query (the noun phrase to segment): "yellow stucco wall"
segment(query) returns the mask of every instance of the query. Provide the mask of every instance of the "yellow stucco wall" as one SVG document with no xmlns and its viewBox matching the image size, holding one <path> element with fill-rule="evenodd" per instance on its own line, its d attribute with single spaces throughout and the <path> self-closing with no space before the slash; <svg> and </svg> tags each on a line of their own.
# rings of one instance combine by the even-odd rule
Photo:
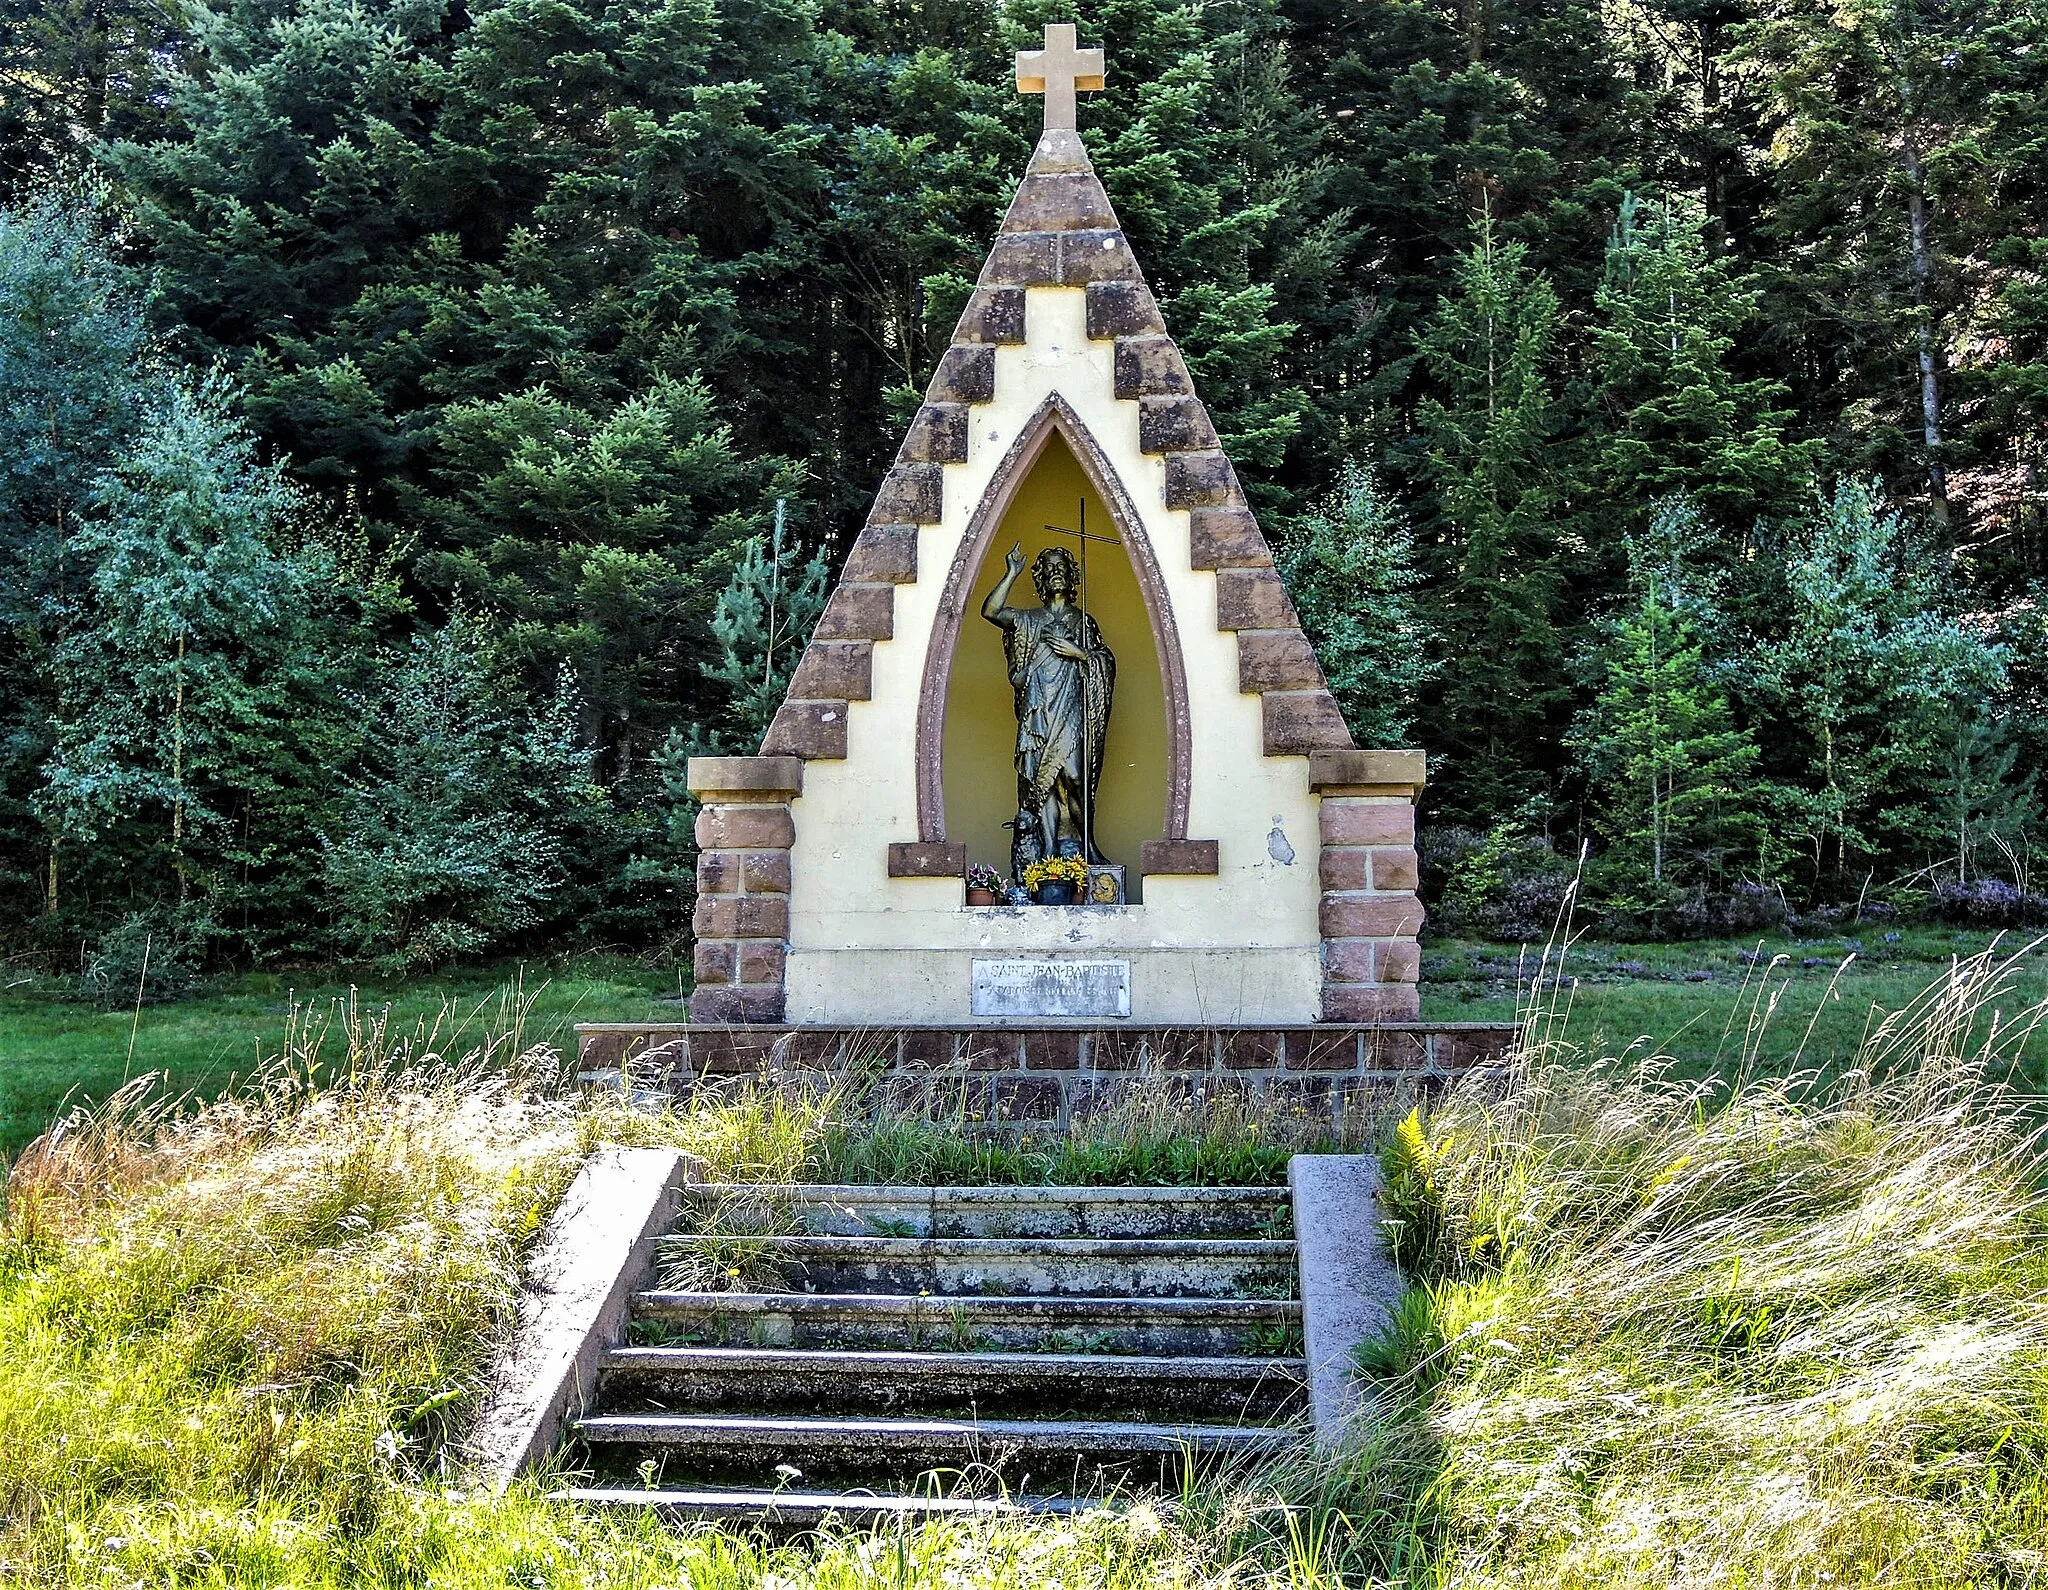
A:
<svg viewBox="0 0 2048 1590">
<path fill-rule="evenodd" d="M 1055 435 L 1021 484 L 973 582 L 949 684 L 944 740 L 944 784 L 947 837 L 968 843 L 971 860 L 1010 872 L 1010 834 L 1003 826 L 1016 811 L 1014 702 L 1005 669 L 1001 632 L 979 616 L 982 602 L 1003 575 L 1008 548 L 1021 543 L 1027 566 L 1010 593 L 1011 606 L 1035 605 L 1029 567 L 1042 548 L 1056 544 L 1078 553 L 1080 542 L 1048 532 L 1048 525 L 1076 531 L 1085 517 L 1089 535 L 1115 538 L 1117 529 L 1068 446 Z M 1088 543 L 1086 605 L 1116 660 L 1115 688 L 1096 811 L 1096 841 L 1109 861 L 1124 863 L 1133 900 L 1141 899 L 1140 845 L 1164 833 L 1168 780 L 1167 719 L 1157 649 L 1135 572 L 1122 545 Z"/>
<path fill-rule="evenodd" d="M 873 647 L 872 699 L 849 706 L 847 760 L 809 762 L 795 816 L 786 1011 L 791 1021 L 852 1023 L 963 1022 L 971 1018 L 971 962 L 978 956 L 1124 957 L 1130 961 L 1133 1023 L 1309 1022 L 1319 1005 L 1318 818 L 1305 758 L 1264 756 L 1260 697 L 1237 690 L 1235 636 L 1216 630 L 1216 576 L 1190 566 L 1188 514 L 1163 507 L 1164 461 L 1138 448 L 1138 404 L 1114 397 L 1111 342 L 1087 339 L 1081 289 L 1030 288 L 1025 344 L 998 347 L 995 400 L 972 408 L 968 460 L 944 467 L 943 520 L 919 531 L 919 580 L 896 589 L 893 639 Z M 969 521 L 1010 445 L 1053 391 L 1065 397 L 1122 480 L 1158 562 L 1177 626 L 1190 701 L 1191 789 L 1187 835 L 1219 842 L 1219 876 L 1150 878 L 1143 903 L 1119 909 L 967 909 L 957 880 L 888 878 L 887 844 L 916 839 L 915 729 L 926 651 L 949 568 Z M 971 612 L 961 626 L 963 648 L 984 645 L 987 626 Z"/>
</svg>

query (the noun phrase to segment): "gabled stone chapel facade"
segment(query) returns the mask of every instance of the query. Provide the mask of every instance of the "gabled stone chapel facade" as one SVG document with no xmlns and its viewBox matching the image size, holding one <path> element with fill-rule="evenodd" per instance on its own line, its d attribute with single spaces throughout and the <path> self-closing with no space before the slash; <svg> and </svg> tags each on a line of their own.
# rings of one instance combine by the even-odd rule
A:
<svg viewBox="0 0 2048 1590">
<path fill-rule="evenodd" d="M 1209 1026 L 1415 1019 L 1419 908 L 1412 808 L 1424 777 L 1420 752 L 1356 750 L 1242 490 L 1076 131 L 1053 124 L 1039 141 L 967 305 L 758 756 L 693 760 L 690 785 L 700 796 L 695 1021 L 887 1026 L 972 1024 L 976 962 L 1068 959 L 1126 967 L 1131 1022 Z M 1117 651 L 1118 692 L 1101 787 L 1103 842 L 1131 876 L 1130 903 L 1117 906 L 966 906 L 962 878 L 971 860 L 1000 865 L 1011 711 L 997 637 L 977 611 L 1010 546 L 1073 533 L 1075 516 L 1094 560 L 1092 604 Z"/>
</svg>

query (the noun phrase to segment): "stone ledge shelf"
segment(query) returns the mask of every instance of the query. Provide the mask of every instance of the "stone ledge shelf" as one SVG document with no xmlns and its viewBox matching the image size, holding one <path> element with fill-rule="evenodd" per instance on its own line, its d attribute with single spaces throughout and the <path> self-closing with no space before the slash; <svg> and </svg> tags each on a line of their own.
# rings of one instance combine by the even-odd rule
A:
<svg viewBox="0 0 2048 1590">
<path fill-rule="evenodd" d="M 985 1026 L 901 1027 L 591 1023 L 578 1025 L 580 1071 L 587 1082 L 667 1089 L 678 1094 L 740 1078 L 862 1074 L 880 1077 L 879 1103 L 907 1109 L 940 1108 L 978 1124 L 1021 1128 L 1065 1125 L 1113 1102 L 1134 1084 L 1211 1100 L 1230 1092 L 1275 1100 L 1335 1125 L 1384 1104 L 1390 1092 L 1440 1087 L 1462 1074 L 1501 1063 L 1512 1050 L 1520 1030 L 1515 1024 L 1440 1022 L 1206 1028 L 1012 1022 Z"/>
</svg>

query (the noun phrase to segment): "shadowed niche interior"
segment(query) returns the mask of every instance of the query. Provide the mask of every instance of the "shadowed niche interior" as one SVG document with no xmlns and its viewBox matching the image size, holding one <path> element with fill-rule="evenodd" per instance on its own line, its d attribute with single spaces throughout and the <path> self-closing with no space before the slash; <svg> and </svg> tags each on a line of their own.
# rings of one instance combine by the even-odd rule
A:
<svg viewBox="0 0 2048 1590">
<path fill-rule="evenodd" d="M 980 617 L 981 603 L 1001 578 L 1010 546 L 1021 543 L 1027 566 L 1009 597 L 1013 607 L 1036 604 L 1028 567 L 1044 547 L 1058 545 L 1079 556 L 1081 544 L 1072 534 L 1085 522 L 1089 537 L 1119 537 L 1119 530 L 1065 440 L 1055 432 L 1019 486 L 967 594 L 946 700 L 943 739 L 945 833 L 968 846 L 970 860 L 1010 873 L 1010 834 L 1004 825 L 1016 814 L 1015 719 L 1000 630 Z M 1116 659 L 1115 687 L 1095 818 L 1097 843 L 1109 861 L 1125 865 L 1131 901 L 1141 900 L 1140 845 L 1164 833 L 1168 785 L 1168 739 L 1165 697 L 1151 621 L 1131 561 L 1121 544 L 1087 541 L 1086 606 Z"/>
</svg>

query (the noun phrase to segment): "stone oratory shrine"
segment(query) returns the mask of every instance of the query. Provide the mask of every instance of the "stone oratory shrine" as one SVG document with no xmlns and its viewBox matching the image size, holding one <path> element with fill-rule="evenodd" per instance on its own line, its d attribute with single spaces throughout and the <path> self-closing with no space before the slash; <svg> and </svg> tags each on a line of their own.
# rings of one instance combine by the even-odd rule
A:
<svg viewBox="0 0 2048 1590">
<path fill-rule="evenodd" d="M 1421 752 L 1356 749 L 1237 478 L 1076 129 L 1076 92 L 1104 86 L 1104 53 L 1077 47 L 1072 25 L 1048 25 L 1043 49 L 1018 56 L 1018 89 L 1044 96 L 1045 125 L 973 292 L 757 756 L 693 759 L 688 781 L 701 800 L 693 1023 L 889 1028 L 1039 1022 L 1215 1028 L 1414 1021 L 1420 911 L 1412 809 L 1424 777 Z M 1007 892 L 968 894 L 996 872 Z"/>
</svg>

